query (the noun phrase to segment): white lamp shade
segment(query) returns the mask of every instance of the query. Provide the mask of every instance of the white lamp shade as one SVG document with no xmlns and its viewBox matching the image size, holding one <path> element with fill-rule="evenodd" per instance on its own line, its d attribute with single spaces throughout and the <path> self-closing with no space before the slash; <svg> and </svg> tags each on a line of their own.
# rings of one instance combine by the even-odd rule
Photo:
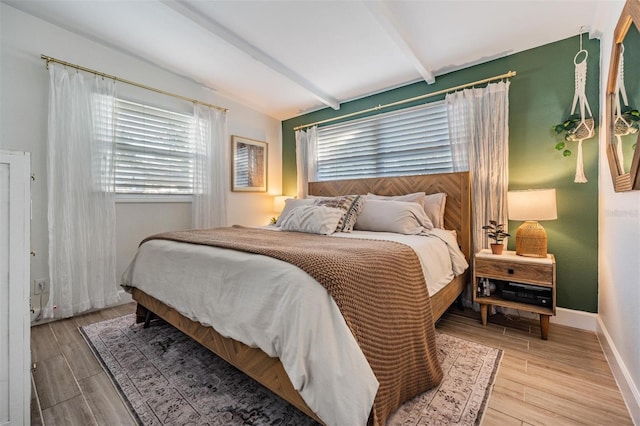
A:
<svg viewBox="0 0 640 426">
<path fill-rule="evenodd" d="M 518 221 L 536 221 L 553 220 L 557 219 L 556 189 L 535 189 L 537 190 L 509 191 L 507 195 L 508 207 L 508 219 Z"/>
</svg>

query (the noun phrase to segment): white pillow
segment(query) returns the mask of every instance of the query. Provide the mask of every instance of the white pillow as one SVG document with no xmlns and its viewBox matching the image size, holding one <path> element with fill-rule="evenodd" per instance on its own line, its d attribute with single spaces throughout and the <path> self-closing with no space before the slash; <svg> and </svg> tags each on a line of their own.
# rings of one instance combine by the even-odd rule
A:
<svg viewBox="0 0 640 426">
<path fill-rule="evenodd" d="M 426 195 L 424 202 L 424 209 L 427 214 L 432 222 L 434 227 L 444 229 L 444 215 L 446 203 L 446 193 L 438 193 L 434 194 L 430 194 Z"/>
<path fill-rule="evenodd" d="M 291 210 L 283 220 L 280 226 L 282 230 L 318 234 L 329 235 L 336 231 L 337 225 L 343 215 L 343 210 L 324 206 L 308 205 L 307 206 L 297 207 Z"/>
<path fill-rule="evenodd" d="M 418 192 L 416 193 L 412 193 L 403 195 L 395 196 L 385 196 L 369 193 L 368 193 L 366 198 L 370 199 L 385 200 L 401 201 L 408 202 L 412 202 L 420 204 L 421 206 L 424 205 L 425 197 L 426 197 L 424 192 Z"/>
<path fill-rule="evenodd" d="M 314 200 L 310 199 L 296 199 L 290 198 L 285 200 L 285 206 L 282 211 L 276 222 L 276 226 L 281 226 L 282 221 L 293 209 L 298 207 L 312 205 L 314 204 Z"/>
<path fill-rule="evenodd" d="M 421 205 L 411 202 L 371 199 L 367 198 L 365 201 L 355 224 L 354 229 L 359 230 L 382 232 L 392 232 L 401 234 L 412 235 L 419 234 L 425 231 L 433 228 L 433 224 L 424 211 Z"/>
<path fill-rule="evenodd" d="M 444 229 L 444 214 L 446 199 L 446 193 L 440 193 L 426 195 L 424 192 L 418 192 L 397 196 L 383 196 L 370 193 L 366 195 L 368 199 L 389 200 L 411 202 L 417 203 L 421 205 L 432 223 L 434 227 Z"/>
</svg>

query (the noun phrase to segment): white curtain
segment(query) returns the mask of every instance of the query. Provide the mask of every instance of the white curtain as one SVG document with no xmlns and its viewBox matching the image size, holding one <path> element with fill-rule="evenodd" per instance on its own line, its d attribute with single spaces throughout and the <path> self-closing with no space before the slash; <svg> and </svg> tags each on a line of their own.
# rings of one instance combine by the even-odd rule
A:
<svg viewBox="0 0 640 426">
<path fill-rule="evenodd" d="M 194 171 L 194 191 L 192 207 L 192 228 L 207 228 L 222 227 L 227 225 L 226 207 L 229 184 L 229 148 L 226 133 L 226 112 L 199 104 L 194 105 L 194 138 L 195 148 Z"/>
<path fill-rule="evenodd" d="M 488 240 L 482 227 L 493 219 L 501 223 L 507 224 L 508 156 L 508 140 L 509 132 L 508 119 L 509 113 L 508 96 L 510 81 L 490 84 L 484 88 L 468 89 L 447 95 L 446 100 L 454 167 L 454 171 L 469 170 L 471 178 L 472 223 L 472 249 L 474 253 L 481 249 L 488 247 Z"/>
<path fill-rule="evenodd" d="M 308 182 L 317 180 L 317 125 L 305 130 L 299 130 L 295 131 L 296 145 L 297 183 L 297 198 L 300 199 L 306 198 L 308 194 Z"/>
<path fill-rule="evenodd" d="M 116 278 L 115 232 L 114 171 L 113 155 L 114 147 L 114 133 L 115 81 L 95 76 L 90 76 L 50 63 L 49 68 L 50 77 L 47 155 L 49 252 L 50 294 L 48 303 L 43 312 L 43 318 L 66 318 L 83 311 L 105 307 L 118 302 L 118 290 Z"/>
</svg>

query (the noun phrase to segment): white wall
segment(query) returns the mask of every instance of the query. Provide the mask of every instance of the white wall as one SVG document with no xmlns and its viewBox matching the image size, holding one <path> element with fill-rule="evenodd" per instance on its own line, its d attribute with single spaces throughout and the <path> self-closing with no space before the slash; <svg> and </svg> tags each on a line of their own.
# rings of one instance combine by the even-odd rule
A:
<svg viewBox="0 0 640 426">
<path fill-rule="evenodd" d="M 0 95 L 0 148 L 5 149 L 31 152 L 32 170 L 36 178 L 32 185 L 33 208 L 31 247 L 37 252 L 31 263 L 31 279 L 48 277 L 47 183 L 46 174 L 46 142 L 48 87 L 48 71 L 39 55 L 43 54 L 174 93 L 229 108 L 227 120 L 229 135 L 238 135 L 268 142 L 268 181 L 270 194 L 281 194 L 281 122 L 218 95 L 188 79 L 177 76 L 150 64 L 57 27 L 0 3 Z M 168 230 L 189 228 L 191 219 L 190 202 L 174 203 L 117 203 L 117 272 L 119 276 L 126 266 L 140 240 L 149 234 Z M 257 225 L 267 224 L 272 213 L 272 198 L 264 194 L 230 193 L 227 210 L 228 224 Z M 134 99 L 155 105 L 190 110 L 190 103 L 120 84 L 118 92 Z M 40 298 L 36 297 L 33 304 L 38 308 Z"/>
<path fill-rule="evenodd" d="M 640 325 L 640 191 L 621 193 L 614 192 L 606 155 L 605 144 L 600 145 L 599 210 L 599 293 L 598 297 L 599 327 L 599 336 L 620 387 L 626 400 L 636 424 L 640 424 Z M 613 13 L 610 22 L 606 25 L 601 44 L 601 102 L 600 109 L 602 113 L 600 141 L 604 141 L 606 128 L 604 115 L 607 83 L 614 29 L 616 25 L 619 13 Z M 625 2 L 607 5 L 620 11 Z M 637 73 L 626 77 L 637 78 Z"/>
</svg>

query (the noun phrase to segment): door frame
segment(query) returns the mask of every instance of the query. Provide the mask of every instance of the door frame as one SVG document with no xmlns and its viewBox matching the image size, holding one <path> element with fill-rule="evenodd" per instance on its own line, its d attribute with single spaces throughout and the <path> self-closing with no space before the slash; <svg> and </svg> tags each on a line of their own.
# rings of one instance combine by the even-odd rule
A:
<svg viewBox="0 0 640 426">
<path fill-rule="evenodd" d="M 30 232 L 31 204 L 30 187 L 31 183 L 30 166 L 30 153 L 0 150 L 0 163 L 9 165 L 9 177 L 8 210 L 9 214 L 8 257 L 9 278 L 7 307 L 9 315 L 8 353 L 9 385 L 9 424 L 30 424 L 31 385 L 30 374 L 31 357 L 30 352 Z"/>
</svg>

